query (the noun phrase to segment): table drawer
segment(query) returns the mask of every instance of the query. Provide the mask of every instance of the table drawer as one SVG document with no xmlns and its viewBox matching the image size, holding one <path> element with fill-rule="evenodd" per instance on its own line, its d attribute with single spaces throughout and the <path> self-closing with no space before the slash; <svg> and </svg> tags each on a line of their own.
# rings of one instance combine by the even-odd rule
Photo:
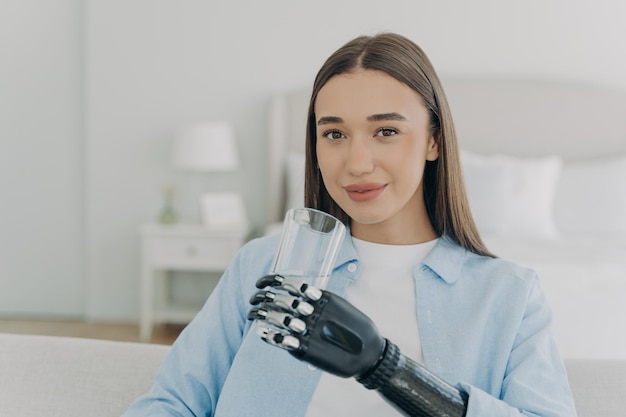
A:
<svg viewBox="0 0 626 417">
<path fill-rule="evenodd" d="M 148 243 L 148 257 L 152 259 L 155 263 L 169 263 L 178 262 L 207 263 L 216 266 L 226 267 L 242 244 L 242 239 L 225 237 L 221 238 L 151 238 Z"/>
</svg>

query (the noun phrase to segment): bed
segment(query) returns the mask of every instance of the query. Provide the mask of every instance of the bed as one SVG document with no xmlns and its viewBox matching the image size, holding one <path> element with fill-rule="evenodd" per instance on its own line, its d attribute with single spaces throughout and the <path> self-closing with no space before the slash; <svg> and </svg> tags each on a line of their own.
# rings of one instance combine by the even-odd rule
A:
<svg viewBox="0 0 626 417">
<path fill-rule="evenodd" d="M 443 83 L 454 118 L 460 145 L 463 170 L 472 210 L 481 233 L 489 249 L 497 255 L 538 270 L 541 285 L 554 311 L 554 331 L 564 358 L 626 358 L 626 91 L 559 80 L 533 79 L 443 78 Z M 304 134 L 309 91 L 303 90 L 273 96 L 269 113 L 268 157 L 268 234 L 278 229 L 287 208 L 303 206 Z"/>
</svg>

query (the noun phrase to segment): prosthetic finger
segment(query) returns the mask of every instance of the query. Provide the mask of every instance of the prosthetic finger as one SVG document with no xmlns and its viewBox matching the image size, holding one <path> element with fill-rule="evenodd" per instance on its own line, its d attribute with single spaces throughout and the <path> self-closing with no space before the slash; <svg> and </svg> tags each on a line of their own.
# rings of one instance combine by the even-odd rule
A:
<svg viewBox="0 0 626 417">
<path fill-rule="evenodd" d="M 284 294 L 278 294 L 272 291 L 267 290 L 263 291 L 259 291 L 251 297 L 250 302 L 253 305 L 257 305 L 262 303 L 266 303 L 266 305 L 273 304 L 278 308 L 293 314 L 307 316 L 313 314 L 314 308 L 312 305 L 298 297 Z"/>
<path fill-rule="evenodd" d="M 259 326 L 256 331 L 259 336 L 266 342 L 272 345 L 277 346 L 283 349 L 288 350 L 297 350 L 300 346 L 300 341 L 297 337 L 290 334 L 286 332 L 282 332 L 268 327 L 263 327 Z"/>
<path fill-rule="evenodd" d="M 260 278 L 256 283 L 257 288 L 263 289 L 267 287 L 275 287 L 286 291 L 295 296 L 305 297 L 306 298 L 313 301 L 319 300 L 322 296 L 322 291 L 300 279 L 292 278 L 273 274 L 275 275 L 267 275 Z"/>
<path fill-rule="evenodd" d="M 248 319 L 255 320 L 261 320 L 266 322 L 281 329 L 293 331 L 298 333 L 302 333 L 306 331 L 306 325 L 304 321 L 286 312 L 273 310 L 267 307 L 265 303 L 260 306 L 260 307 L 251 309 L 248 313 Z"/>
</svg>

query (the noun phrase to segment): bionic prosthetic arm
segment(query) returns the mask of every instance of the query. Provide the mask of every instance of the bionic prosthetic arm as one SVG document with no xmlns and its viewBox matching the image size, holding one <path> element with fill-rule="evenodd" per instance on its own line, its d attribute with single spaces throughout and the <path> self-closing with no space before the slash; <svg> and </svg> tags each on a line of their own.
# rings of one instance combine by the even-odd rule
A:
<svg viewBox="0 0 626 417">
<path fill-rule="evenodd" d="M 261 290 L 249 300 L 254 307 L 247 313 L 250 320 L 258 319 L 267 323 L 269 327 L 261 327 L 261 337 L 268 343 L 287 350 L 294 356 L 323 370 L 341 377 L 354 377 L 367 388 L 376 390 L 407 415 L 418 417 L 464 417 L 467 409 L 468 395 L 447 383 L 401 353 L 398 347 L 380 335 L 373 322 L 364 314 L 342 298 L 326 291 L 322 291 L 301 281 L 276 275 L 268 275 L 259 279 L 256 284 Z"/>
</svg>

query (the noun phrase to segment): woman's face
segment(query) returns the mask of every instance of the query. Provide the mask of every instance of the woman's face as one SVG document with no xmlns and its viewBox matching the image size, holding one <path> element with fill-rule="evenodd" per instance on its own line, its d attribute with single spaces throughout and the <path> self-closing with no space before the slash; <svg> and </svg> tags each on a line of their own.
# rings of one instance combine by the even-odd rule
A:
<svg viewBox="0 0 626 417">
<path fill-rule="evenodd" d="M 315 104 L 317 139 L 316 151 L 319 166 L 325 186 L 333 199 L 352 218 L 351 229 L 354 236 L 362 239 L 387 243 L 412 243 L 435 237 L 426 212 L 422 189 L 422 179 L 426 160 L 437 160 L 438 150 L 429 128 L 429 117 L 421 98 L 414 90 L 382 71 L 360 70 L 355 73 L 348 73 L 334 76 L 319 91 Z"/>
</svg>

